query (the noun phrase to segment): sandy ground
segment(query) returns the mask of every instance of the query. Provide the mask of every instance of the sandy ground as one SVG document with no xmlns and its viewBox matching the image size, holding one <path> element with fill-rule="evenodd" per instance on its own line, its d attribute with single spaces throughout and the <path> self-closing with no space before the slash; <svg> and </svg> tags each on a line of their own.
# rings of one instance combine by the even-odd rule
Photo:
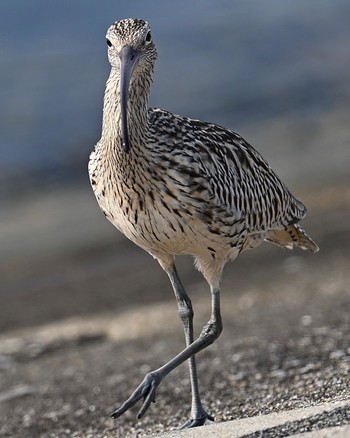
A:
<svg viewBox="0 0 350 438">
<path fill-rule="evenodd" d="M 6 289 L 1 298 L 0 315 L 2 334 L 0 341 L 0 437 L 142 437 L 160 433 L 178 426 L 188 418 L 190 407 L 189 380 L 185 364 L 170 374 L 158 388 L 157 399 L 141 421 L 136 420 L 137 407 L 117 420 L 109 419 L 109 413 L 120 404 L 141 381 L 145 373 L 161 365 L 184 347 L 183 333 L 167 278 L 152 259 L 137 248 L 124 241 L 114 245 L 107 238 L 102 245 L 92 244 L 89 250 L 83 247 L 70 254 L 33 256 L 22 262 L 20 274 L 13 276 L 14 264 L 9 259 L 2 272 Z M 226 269 L 223 285 L 223 309 L 224 331 L 220 339 L 206 351 L 197 355 L 202 397 L 206 409 L 220 422 L 321 405 L 327 402 L 339 402 L 350 398 L 349 373 L 350 367 L 350 191 L 346 184 L 304 194 L 303 199 L 311 211 L 305 226 L 322 248 L 316 256 L 299 251 L 289 252 L 267 245 L 244 255 Z M 193 300 L 196 316 L 197 333 L 208 318 L 210 302 L 207 286 L 198 274 L 193 271 L 189 258 L 180 261 L 180 271 Z M 350 423 L 348 404 L 331 413 L 284 431 L 284 435 L 272 434 L 263 436 L 290 436 L 305 430 L 341 426 Z"/>
</svg>

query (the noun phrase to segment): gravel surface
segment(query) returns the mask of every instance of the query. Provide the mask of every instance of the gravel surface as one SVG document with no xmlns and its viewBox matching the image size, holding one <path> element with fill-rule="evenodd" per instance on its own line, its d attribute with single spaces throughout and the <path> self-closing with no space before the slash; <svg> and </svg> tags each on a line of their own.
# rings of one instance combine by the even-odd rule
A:
<svg viewBox="0 0 350 438">
<path fill-rule="evenodd" d="M 201 391 L 205 408 L 220 422 L 253 417 L 260 414 L 276 413 L 349 399 L 350 345 L 350 225 L 350 205 L 340 202 L 339 207 L 330 211 L 319 208 L 310 232 L 321 247 L 320 253 L 314 256 L 300 251 L 286 252 L 268 245 L 242 257 L 242 260 L 227 268 L 223 288 L 223 311 L 224 331 L 220 339 L 206 351 L 197 355 Z M 55 437 L 60 438 L 145 437 L 175 428 L 188 418 L 190 407 L 189 380 L 185 363 L 170 374 L 158 388 L 156 401 L 141 421 L 136 420 L 137 406 L 117 420 L 109 419 L 109 413 L 120 404 L 141 381 L 145 373 L 158 367 L 184 347 L 183 334 L 169 286 L 164 280 L 167 294 L 152 287 L 158 282 L 163 287 L 163 280 L 152 278 L 159 269 L 156 265 L 141 284 L 147 292 L 140 301 L 131 284 L 129 307 L 115 303 L 115 308 L 93 313 L 93 297 L 97 289 L 85 287 L 86 301 L 92 303 L 85 315 L 73 316 L 67 307 L 66 318 L 51 318 L 50 312 L 54 312 L 55 301 L 35 301 L 37 308 L 25 307 L 19 302 L 13 314 L 20 319 L 21 313 L 31 321 L 35 314 L 42 312 L 41 324 L 14 324 L 0 339 L 0 437 Z M 335 427 L 349 423 L 349 407 L 343 407 L 327 413 L 288 423 L 288 428 L 274 427 L 264 431 L 262 435 L 251 434 L 246 436 L 290 436 L 304 431 Z M 210 297 L 204 282 L 192 281 L 187 272 L 191 272 L 185 261 L 182 270 L 189 283 L 196 315 L 197 333 L 209 316 Z M 128 282 L 121 276 L 114 279 L 122 290 L 128 291 Z M 60 305 L 60 296 L 57 290 L 56 301 Z M 148 293 L 151 304 L 145 304 Z"/>
</svg>

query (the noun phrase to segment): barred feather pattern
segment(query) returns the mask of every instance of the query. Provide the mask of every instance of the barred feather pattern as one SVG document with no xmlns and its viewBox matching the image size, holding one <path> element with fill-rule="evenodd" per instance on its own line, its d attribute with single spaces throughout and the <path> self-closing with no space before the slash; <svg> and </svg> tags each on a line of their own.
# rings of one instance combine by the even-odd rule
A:
<svg viewBox="0 0 350 438">
<path fill-rule="evenodd" d="M 128 120 L 130 145 L 130 153 L 125 153 L 121 147 L 121 121 L 119 88 L 120 82 L 120 72 L 117 64 L 113 65 L 106 87 L 104 106 L 102 136 L 90 157 L 89 170 L 91 184 L 101 209 L 107 218 L 128 238 L 157 258 L 163 268 L 169 272 L 175 256 L 179 254 L 189 254 L 195 257 L 196 265 L 211 285 L 218 285 L 226 261 L 235 259 L 241 251 L 255 247 L 265 239 L 287 248 L 295 246 L 317 252 L 317 246 L 297 224 L 307 214 L 304 205 L 294 197 L 260 154 L 238 134 L 217 125 L 176 115 L 164 110 L 147 108 L 148 97 L 156 54 L 155 46 L 143 49 L 149 52 L 142 65 L 135 72 L 129 89 Z M 132 27 L 125 26 L 121 29 L 116 25 L 110 28 L 107 36 L 117 42 L 130 40 L 137 47 Z M 149 31 L 146 23 L 144 32 Z"/>
</svg>

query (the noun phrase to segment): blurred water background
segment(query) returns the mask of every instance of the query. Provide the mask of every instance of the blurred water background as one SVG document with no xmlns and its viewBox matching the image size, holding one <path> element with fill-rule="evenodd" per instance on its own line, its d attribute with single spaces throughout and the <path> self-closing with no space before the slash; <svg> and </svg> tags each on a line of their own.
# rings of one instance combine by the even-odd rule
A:
<svg viewBox="0 0 350 438">
<path fill-rule="evenodd" d="M 88 155 L 100 136 L 104 85 L 109 71 L 106 54 L 105 31 L 114 20 L 129 17 L 144 18 L 150 22 L 159 54 L 150 104 L 184 115 L 215 122 L 237 131 L 256 147 L 297 194 L 307 196 L 330 187 L 348 188 L 350 180 L 349 122 L 350 86 L 350 2 L 346 0 L 278 0 L 216 1 L 204 0 L 167 2 L 134 0 L 122 1 L 61 0 L 57 2 L 44 0 L 1 0 L 0 5 L 0 49 L 1 55 L 0 84 L 1 106 L 0 131 L 0 310 L 0 330 L 39 323 L 50 319 L 122 306 L 124 289 L 118 296 L 118 282 L 126 286 L 129 294 L 140 298 L 145 281 L 140 271 L 136 273 L 130 261 L 156 273 L 150 283 L 154 290 L 163 283 L 162 273 L 150 258 L 129 245 L 100 214 L 89 185 L 87 174 Z"/>
</svg>

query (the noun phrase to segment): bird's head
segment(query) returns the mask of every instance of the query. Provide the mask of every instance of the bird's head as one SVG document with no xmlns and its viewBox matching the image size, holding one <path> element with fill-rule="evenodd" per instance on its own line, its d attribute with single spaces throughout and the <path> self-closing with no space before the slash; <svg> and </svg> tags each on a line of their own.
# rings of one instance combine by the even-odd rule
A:
<svg viewBox="0 0 350 438">
<path fill-rule="evenodd" d="M 108 58 L 111 65 L 120 72 L 120 94 L 121 114 L 122 146 L 125 152 L 129 152 L 129 142 L 127 116 L 127 112 L 130 84 L 137 77 L 143 77 L 145 81 L 150 82 L 157 54 L 156 48 L 153 42 L 149 25 L 146 21 L 139 19 L 126 19 L 115 22 L 108 30 L 106 36 L 108 48 Z"/>
</svg>

